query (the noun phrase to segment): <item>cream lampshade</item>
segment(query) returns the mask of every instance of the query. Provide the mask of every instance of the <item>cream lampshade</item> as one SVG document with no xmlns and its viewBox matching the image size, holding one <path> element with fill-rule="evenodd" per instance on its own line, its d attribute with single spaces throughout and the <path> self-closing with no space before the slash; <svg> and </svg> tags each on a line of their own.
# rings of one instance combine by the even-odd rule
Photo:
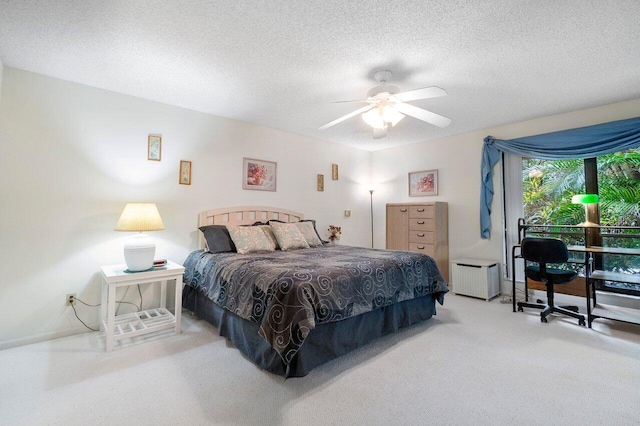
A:
<svg viewBox="0 0 640 426">
<path fill-rule="evenodd" d="M 127 231 L 131 232 L 136 231 L 140 233 L 128 239 L 124 246 L 124 255 L 128 270 L 132 272 L 150 270 L 153 266 L 153 262 L 155 254 L 155 243 L 146 235 L 141 232 L 147 231 L 153 231 L 165 229 L 157 208 L 154 203 L 127 203 L 115 227 L 115 231 Z"/>
</svg>

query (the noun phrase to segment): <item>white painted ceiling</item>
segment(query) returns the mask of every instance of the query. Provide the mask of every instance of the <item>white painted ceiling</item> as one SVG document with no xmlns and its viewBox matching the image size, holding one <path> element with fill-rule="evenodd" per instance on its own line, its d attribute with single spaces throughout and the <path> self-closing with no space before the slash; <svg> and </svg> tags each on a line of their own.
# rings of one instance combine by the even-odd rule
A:
<svg viewBox="0 0 640 426">
<path fill-rule="evenodd" d="M 640 0 L 488 0 L 372 1 L 324 0 L 217 1 L 205 0 L 0 0 L 0 61 L 9 66 L 109 90 L 369 150 L 377 150 L 640 97 Z M 409 117 L 393 128 L 385 139 L 373 140 L 371 130 L 358 116 L 321 132 L 318 127 L 358 108 L 362 104 L 337 104 L 331 102 L 365 98 L 367 90 L 376 85 L 372 75 L 383 68 L 394 72 L 394 82 L 402 91 L 435 85 L 446 89 L 450 96 L 411 103 L 453 119 L 451 126 L 441 129 Z"/>
</svg>

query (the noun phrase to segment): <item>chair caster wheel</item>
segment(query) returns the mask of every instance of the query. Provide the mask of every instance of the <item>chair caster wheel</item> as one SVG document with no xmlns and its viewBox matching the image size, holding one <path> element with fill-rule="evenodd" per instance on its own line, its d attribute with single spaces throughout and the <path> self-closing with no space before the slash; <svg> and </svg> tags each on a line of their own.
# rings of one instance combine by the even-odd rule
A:
<svg viewBox="0 0 640 426">
<path fill-rule="evenodd" d="M 580 319 L 579 321 L 579 325 L 582 326 L 586 326 L 586 323 L 584 319 Z"/>
<path fill-rule="evenodd" d="M 536 303 L 541 304 L 545 303 L 544 302 L 543 300 L 539 299 L 538 300 L 537 298 Z"/>
<path fill-rule="evenodd" d="M 547 323 L 547 318 L 545 317 L 541 317 L 541 322 L 543 323 Z"/>
<path fill-rule="evenodd" d="M 517 309 L 518 312 L 523 312 L 523 308 L 522 306 L 518 306 Z"/>
</svg>

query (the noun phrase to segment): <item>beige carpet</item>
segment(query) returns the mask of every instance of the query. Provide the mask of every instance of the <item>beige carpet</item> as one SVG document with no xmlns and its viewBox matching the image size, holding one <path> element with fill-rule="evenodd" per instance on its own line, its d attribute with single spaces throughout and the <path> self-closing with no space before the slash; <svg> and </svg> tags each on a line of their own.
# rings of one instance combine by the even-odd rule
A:
<svg viewBox="0 0 640 426">
<path fill-rule="evenodd" d="M 78 425 L 127 424 L 160 425 L 248 424 L 327 425 L 339 424 L 394 425 L 504 425 L 511 424 L 640 425 L 640 327 L 599 321 L 592 330 L 577 325 L 575 320 L 556 317 L 542 325 L 536 312 L 512 314 L 510 305 L 450 295 L 432 320 L 376 342 L 318 368 L 305 377 L 286 380 L 259 370 L 218 335 L 216 328 L 186 314 L 181 335 L 150 339 L 106 354 L 100 333 L 91 333 L 0 351 L 0 425 Z"/>
</svg>

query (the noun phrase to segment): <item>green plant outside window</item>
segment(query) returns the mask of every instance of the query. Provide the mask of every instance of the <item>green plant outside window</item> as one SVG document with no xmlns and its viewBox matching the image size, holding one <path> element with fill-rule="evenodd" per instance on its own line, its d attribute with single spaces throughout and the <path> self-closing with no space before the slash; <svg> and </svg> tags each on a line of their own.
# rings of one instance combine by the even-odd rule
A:
<svg viewBox="0 0 640 426">
<path fill-rule="evenodd" d="M 540 224 L 577 225 L 585 220 L 584 206 L 570 203 L 573 195 L 585 193 L 586 174 L 583 159 L 554 161 L 534 159 L 523 159 L 523 195 L 525 219 L 527 223 Z M 596 159 L 597 169 L 598 192 L 600 199 L 599 209 L 601 225 L 640 227 L 640 148 L 601 156 Z M 640 233 L 636 230 L 613 231 L 604 230 L 602 244 L 608 246 L 640 248 Z M 620 272 L 636 274 L 640 273 L 640 257 L 607 255 L 603 260 L 605 269 Z M 577 236 L 569 236 L 564 238 L 568 244 L 584 244 L 584 238 Z M 635 292 L 640 292 L 640 286 L 623 285 Z M 635 236 L 622 238 L 615 233 Z"/>
</svg>

